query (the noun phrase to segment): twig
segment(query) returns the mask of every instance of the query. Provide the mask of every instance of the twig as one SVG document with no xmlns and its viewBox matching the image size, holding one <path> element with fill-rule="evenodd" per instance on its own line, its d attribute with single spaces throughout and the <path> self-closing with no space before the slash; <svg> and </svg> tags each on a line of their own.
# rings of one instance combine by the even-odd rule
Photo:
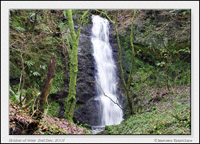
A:
<svg viewBox="0 0 200 144">
<path fill-rule="evenodd" d="M 120 109 L 124 110 L 121 106 L 107 95 L 106 95 L 104 91 L 100 85 L 99 83 L 93 81 L 89 81 L 89 82 L 97 84 L 101 89 L 103 93 L 103 95 L 110 99 L 112 102 L 120 107 Z"/>
<path fill-rule="evenodd" d="M 36 103 L 38 102 L 38 98 L 40 95 L 41 94 L 37 95 L 37 96 L 34 101 L 32 107 L 32 112 L 33 112 L 31 116 L 32 118 L 33 116 L 37 110 L 38 109 L 36 106 L 36 110 L 34 110 L 34 106 L 36 105 L 37 106 L 37 104 Z"/>
<path fill-rule="evenodd" d="M 10 48 L 12 46 L 17 42 L 22 42 L 19 40 L 17 40 L 11 44 L 10 43 Z"/>
</svg>

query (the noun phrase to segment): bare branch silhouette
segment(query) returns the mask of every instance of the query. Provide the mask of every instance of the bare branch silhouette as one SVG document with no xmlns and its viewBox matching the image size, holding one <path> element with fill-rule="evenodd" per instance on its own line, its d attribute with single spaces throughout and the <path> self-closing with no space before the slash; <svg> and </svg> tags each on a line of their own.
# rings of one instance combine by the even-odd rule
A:
<svg viewBox="0 0 200 144">
<path fill-rule="evenodd" d="M 97 84 L 101 89 L 101 91 L 102 91 L 104 96 L 108 98 L 121 109 L 124 110 L 120 105 L 120 104 L 116 102 L 107 95 L 105 93 L 100 84 L 94 81 L 89 81 L 89 82 Z"/>
</svg>

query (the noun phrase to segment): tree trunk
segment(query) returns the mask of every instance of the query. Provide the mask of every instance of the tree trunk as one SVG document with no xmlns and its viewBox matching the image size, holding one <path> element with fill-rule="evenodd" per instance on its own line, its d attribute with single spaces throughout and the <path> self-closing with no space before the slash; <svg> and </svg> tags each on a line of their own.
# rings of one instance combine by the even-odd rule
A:
<svg viewBox="0 0 200 144">
<path fill-rule="evenodd" d="M 67 100 L 66 104 L 67 106 L 66 111 L 66 115 L 68 119 L 72 121 L 74 110 L 76 102 L 76 83 L 78 68 L 78 61 L 77 57 L 78 51 L 78 46 L 79 45 L 75 44 L 74 43 L 73 48 L 71 55 L 70 72 L 70 79 L 69 88 L 69 92 L 68 96 L 66 100 Z"/>
<path fill-rule="evenodd" d="M 116 21 L 118 20 L 112 21 L 111 21 L 114 25 L 115 26 L 115 30 L 117 38 L 118 45 L 119 51 L 118 50 L 119 60 L 119 64 L 121 75 L 121 77 L 124 89 L 126 91 L 127 101 L 128 99 L 128 104 L 130 109 L 130 113 L 133 114 L 133 106 L 134 106 L 130 93 L 130 85 L 132 81 L 133 68 L 135 55 L 134 47 L 133 42 L 133 25 L 136 13 L 136 10 L 133 11 L 134 14 L 131 20 L 131 27 L 130 42 L 132 51 L 131 64 L 130 71 L 127 82 L 125 81 L 123 68 L 122 65 L 122 57 L 121 50 L 122 50 L 120 42 L 119 34 Z"/>
<path fill-rule="evenodd" d="M 79 37 L 77 37 L 76 33 L 75 33 L 73 20 L 72 15 L 72 10 L 68 10 L 68 23 L 72 40 L 72 49 L 70 55 L 70 79 L 69 88 L 69 92 L 68 96 L 66 100 L 66 105 L 65 114 L 68 120 L 72 121 L 74 110 L 76 102 L 76 83 L 78 68 L 78 51 Z"/>
<path fill-rule="evenodd" d="M 65 101 L 66 108 L 65 111 L 65 115 L 68 120 L 72 121 L 75 107 L 76 103 L 76 84 L 78 68 L 78 50 L 79 40 L 81 29 L 82 21 L 83 21 L 85 16 L 87 15 L 88 11 L 84 12 L 84 13 L 80 19 L 79 28 L 78 26 L 77 34 L 74 29 L 74 24 L 72 14 L 72 10 L 68 10 L 68 25 L 70 30 L 71 42 L 72 48 L 69 53 L 70 53 L 70 77 L 69 88 L 69 92 L 68 96 Z"/>
<path fill-rule="evenodd" d="M 48 72 L 44 87 L 43 88 L 41 95 L 40 93 L 39 102 L 38 108 L 39 112 L 38 117 L 40 117 L 44 112 L 44 111 L 46 104 L 47 99 L 50 92 L 50 90 L 52 86 L 53 78 L 54 78 L 55 70 L 56 58 L 54 54 L 52 54 L 51 59 L 48 70 Z"/>
</svg>

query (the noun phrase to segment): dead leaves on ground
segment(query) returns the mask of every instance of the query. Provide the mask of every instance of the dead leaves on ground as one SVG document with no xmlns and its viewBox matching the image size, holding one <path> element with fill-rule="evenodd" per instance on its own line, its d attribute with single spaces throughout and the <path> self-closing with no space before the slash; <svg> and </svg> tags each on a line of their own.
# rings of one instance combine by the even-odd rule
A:
<svg viewBox="0 0 200 144">
<path fill-rule="evenodd" d="M 45 116 L 39 121 L 40 120 L 37 120 L 33 119 L 29 113 L 29 108 L 25 109 L 23 109 L 23 106 L 21 107 L 15 104 L 11 101 L 10 100 L 9 111 L 9 120 L 10 134 L 19 135 L 23 134 L 30 135 L 30 134 L 41 135 L 45 134 L 48 135 L 54 135 L 73 134 L 86 134 L 86 130 L 81 128 L 69 121 L 65 119 L 60 119 L 55 117 Z"/>
<path fill-rule="evenodd" d="M 86 134 L 84 129 L 79 128 L 79 127 L 67 120 L 63 119 L 61 119 L 49 116 L 44 116 L 43 120 L 40 122 L 39 131 L 37 131 L 33 134 L 60 134 L 58 135 L 65 134 Z"/>
</svg>

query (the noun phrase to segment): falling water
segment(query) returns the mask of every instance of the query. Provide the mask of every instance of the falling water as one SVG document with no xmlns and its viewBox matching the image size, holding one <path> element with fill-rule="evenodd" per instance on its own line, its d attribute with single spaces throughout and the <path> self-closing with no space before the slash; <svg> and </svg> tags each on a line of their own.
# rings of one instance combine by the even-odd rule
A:
<svg viewBox="0 0 200 144">
<path fill-rule="evenodd" d="M 93 15 L 92 18 L 93 25 L 92 30 L 92 35 L 91 40 L 93 47 L 93 55 L 95 60 L 97 72 L 95 76 L 96 81 L 97 95 L 96 100 L 100 101 L 99 119 L 100 119 L 98 126 L 101 126 L 119 124 L 123 119 L 123 112 L 120 107 L 116 104 L 115 103 L 119 104 L 117 92 L 116 67 L 116 66 L 113 59 L 112 53 L 112 49 L 109 43 L 109 21 L 106 19 Z"/>
</svg>

